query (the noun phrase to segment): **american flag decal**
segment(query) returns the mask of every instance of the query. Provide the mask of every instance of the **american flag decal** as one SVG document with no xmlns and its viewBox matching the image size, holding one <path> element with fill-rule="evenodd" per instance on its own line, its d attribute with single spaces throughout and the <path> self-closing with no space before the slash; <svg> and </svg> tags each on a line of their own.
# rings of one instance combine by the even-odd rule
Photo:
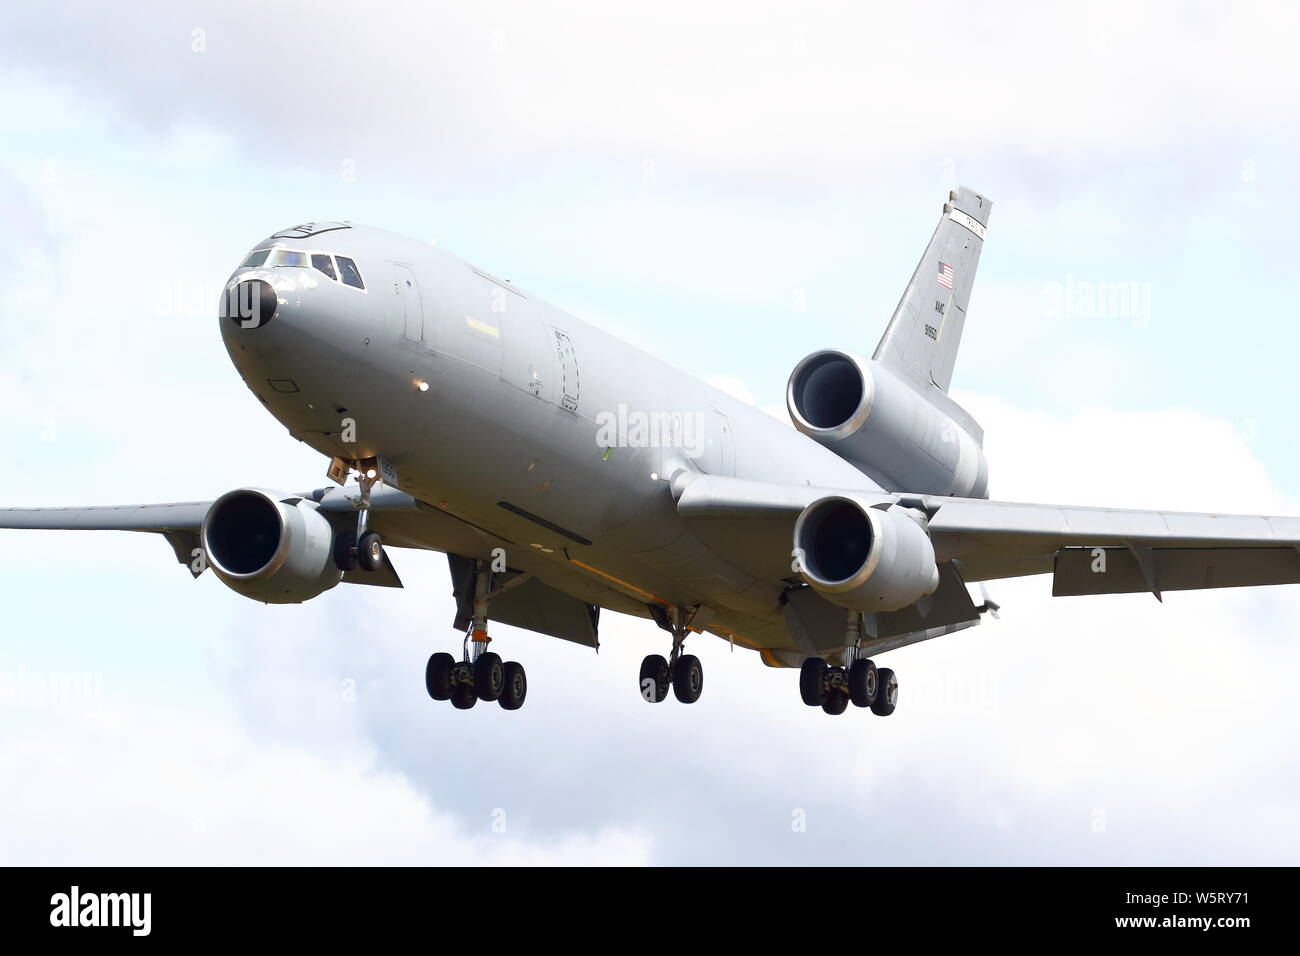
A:
<svg viewBox="0 0 1300 956">
<path fill-rule="evenodd" d="M 939 261 L 937 280 L 938 284 L 950 290 L 953 290 L 954 280 L 954 270 L 952 266 Z"/>
</svg>

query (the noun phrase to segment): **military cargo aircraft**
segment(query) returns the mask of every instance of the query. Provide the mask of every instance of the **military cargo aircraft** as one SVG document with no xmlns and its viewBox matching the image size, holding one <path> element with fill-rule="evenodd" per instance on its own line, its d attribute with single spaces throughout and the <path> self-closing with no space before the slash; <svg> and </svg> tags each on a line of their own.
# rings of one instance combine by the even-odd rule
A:
<svg viewBox="0 0 1300 956">
<path fill-rule="evenodd" d="M 466 710 L 483 700 L 518 710 L 528 693 L 525 669 L 490 649 L 489 625 L 496 621 L 596 648 L 602 609 L 647 618 L 664 630 L 669 652 L 645 657 L 637 687 L 648 702 L 699 700 L 704 672 L 687 644 L 706 632 L 756 652 L 767 666 L 795 668 L 803 703 L 840 715 L 851 703 L 885 717 L 898 705 L 898 677 L 872 660 L 889 650 L 972 627 L 997 604 L 973 601 L 967 585 L 1007 577 L 1050 573 L 1056 596 L 1300 583 L 1300 519 L 1122 510 L 989 501 L 982 428 L 947 395 L 992 205 L 986 197 L 961 187 L 950 192 L 933 235 L 872 357 L 836 348 L 815 352 L 795 364 L 785 395 L 793 428 L 429 243 L 350 223 L 312 222 L 278 232 L 253 246 L 225 284 L 218 325 L 230 359 L 257 400 L 297 438 L 329 459 L 327 487 L 290 493 L 258 486 L 234 489 L 211 501 L 148 505 L 0 510 L 0 528 L 121 530 L 160 533 L 196 578 L 208 568 L 234 592 L 265 603 L 300 603 L 343 583 L 400 588 L 390 549 L 432 549 L 448 555 L 459 652 L 433 652 L 424 673 L 428 695 Z"/>
</svg>

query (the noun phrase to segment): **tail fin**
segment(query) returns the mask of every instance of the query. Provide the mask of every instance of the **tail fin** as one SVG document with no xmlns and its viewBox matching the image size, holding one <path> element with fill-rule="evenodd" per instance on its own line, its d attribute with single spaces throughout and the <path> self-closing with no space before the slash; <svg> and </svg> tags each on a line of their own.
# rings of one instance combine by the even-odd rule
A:
<svg viewBox="0 0 1300 956">
<path fill-rule="evenodd" d="M 896 372 L 924 393 L 934 387 L 946 393 L 950 383 L 963 330 L 968 302 L 982 248 L 992 204 L 987 198 L 965 187 L 951 191 L 939 223 L 874 354 L 874 359 Z"/>
</svg>

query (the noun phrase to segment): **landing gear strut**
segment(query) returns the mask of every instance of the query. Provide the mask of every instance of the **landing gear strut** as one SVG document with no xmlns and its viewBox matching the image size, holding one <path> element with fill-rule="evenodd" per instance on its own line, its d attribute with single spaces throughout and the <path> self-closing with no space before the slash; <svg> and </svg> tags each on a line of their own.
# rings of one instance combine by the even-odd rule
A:
<svg viewBox="0 0 1300 956">
<path fill-rule="evenodd" d="M 333 556 L 336 567 L 346 573 L 359 566 L 363 571 L 372 572 L 380 570 L 384 565 L 385 558 L 382 539 L 377 532 L 367 530 L 371 490 L 379 481 L 377 463 L 373 462 L 358 462 L 360 495 L 356 503 L 357 513 L 357 523 L 355 532 L 342 532 L 334 539 Z"/>
<path fill-rule="evenodd" d="M 809 657 L 802 663 L 799 682 L 801 699 L 807 706 L 820 706 L 827 714 L 838 715 L 844 713 L 849 703 L 861 708 L 868 708 L 877 716 L 889 716 L 896 708 L 898 696 L 898 679 L 890 668 L 877 668 L 873 661 L 864 657 L 864 623 L 861 612 L 849 612 L 843 656 L 844 666 L 833 666 L 821 657 Z"/>
<path fill-rule="evenodd" d="M 658 624 L 673 634 L 673 642 L 669 657 L 665 659 L 662 655 L 649 655 L 643 659 L 640 670 L 639 686 L 643 699 L 654 704 L 666 700 L 670 686 L 679 702 L 690 704 L 698 701 L 702 693 L 703 681 L 702 665 L 696 656 L 684 653 L 684 639 L 691 630 L 702 630 L 707 619 L 712 614 L 704 608 L 666 608 L 653 604 L 649 609 Z"/>
<path fill-rule="evenodd" d="M 465 710 L 472 708 L 479 701 L 496 702 L 505 710 L 517 710 L 523 705 L 527 692 L 526 674 L 522 665 L 513 661 L 503 662 L 500 656 L 488 649 L 488 610 L 492 587 L 493 575 L 486 561 L 476 561 L 474 565 L 474 589 L 472 622 L 464 638 L 461 660 L 457 660 L 449 653 L 439 652 L 432 655 L 426 666 L 426 690 L 433 700 L 450 700 L 454 708 Z"/>
</svg>

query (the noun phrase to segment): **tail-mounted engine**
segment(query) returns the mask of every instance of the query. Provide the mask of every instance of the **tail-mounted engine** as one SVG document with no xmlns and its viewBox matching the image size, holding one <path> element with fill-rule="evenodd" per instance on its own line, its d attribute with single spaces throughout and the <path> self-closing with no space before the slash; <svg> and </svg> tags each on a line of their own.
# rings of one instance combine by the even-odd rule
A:
<svg viewBox="0 0 1300 956">
<path fill-rule="evenodd" d="M 787 408 L 796 427 L 876 480 L 885 490 L 924 494 L 981 498 L 987 496 L 987 463 L 978 441 L 954 418 L 878 362 L 827 349 L 804 358 L 793 371 L 787 387 Z"/>
<path fill-rule="evenodd" d="M 316 510 L 315 502 L 259 489 L 245 488 L 229 492 L 216 500 L 208 511 L 202 527 L 202 544 L 206 559 L 222 582 L 241 595 L 266 603 L 301 603 L 337 585 L 343 576 L 333 559 L 334 533 L 329 521 Z"/>
</svg>

